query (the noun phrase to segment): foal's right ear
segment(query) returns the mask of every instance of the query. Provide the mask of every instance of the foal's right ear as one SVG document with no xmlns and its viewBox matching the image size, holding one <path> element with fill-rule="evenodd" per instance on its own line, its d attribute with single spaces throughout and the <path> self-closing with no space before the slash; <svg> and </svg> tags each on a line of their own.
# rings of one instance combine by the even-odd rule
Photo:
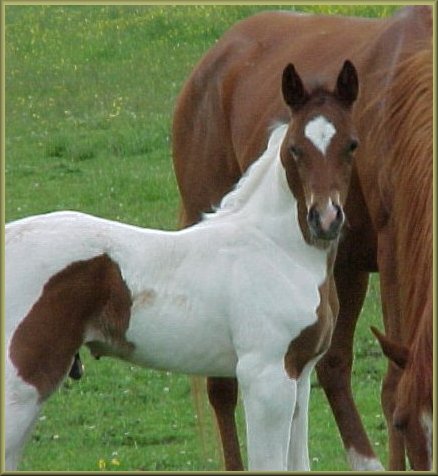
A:
<svg viewBox="0 0 438 476">
<path fill-rule="evenodd" d="M 284 99 L 286 103 L 293 111 L 297 111 L 299 109 L 307 102 L 309 98 L 309 94 L 305 89 L 300 77 L 296 71 L 293 64 L 288 64 L 283 72 L 282 81 L 282 91 Z"/>
<path fill-rule="evenodd" d="M 359 89 L 358 75 L 355 67 L 351 61 L 346 60 L 338 76 L 335 91 L 335 95 L 349 108 L 357 98 Z"/>
</svg>

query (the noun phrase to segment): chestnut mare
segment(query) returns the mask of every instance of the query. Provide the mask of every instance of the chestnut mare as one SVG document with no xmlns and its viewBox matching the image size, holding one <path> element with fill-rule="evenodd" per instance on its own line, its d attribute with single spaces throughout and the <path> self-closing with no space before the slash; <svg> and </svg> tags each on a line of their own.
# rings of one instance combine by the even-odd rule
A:
<svg viewBox="0 0 438 476">
<path fill-rule="evenodd" d="M 355 162 L 346 209 L 348 226 L 340 243 L 335 269 L 340 311 L 330 349 L 317 365 L 317 373 L 334 413 L 351 467 L 356 470 L 381 469 L 361 422 L 351 391 L 352 346 L 355 327 L 365 296 L 370 272 L 380 271 L 381 293 L 386 337 L 375 330 L 385 353 L 390 359 L 382 390 L 382 402 L 389 433 L 389 470 L 405 470 L 405 448 L 413 470 L 431 469 L 432 409 L 432 38 L 432 8 L 425 6 L 404 7 L 391 18 L 377 19 L 270 12 L 256 15 L 234 25 L 201 60 L 184 86 L 176 106 L 173 128 L 173 149 L 174 165 L 182 200 L 182 226 L 196 223 L 203 212 L 219 201 L 264 148 L 271 125 L 289 117 L 277 84 L 285 63 L 294 62 L 307 83 L 318 72 L 331 79 L 346 55 L 355 63 L 363 83 L 354 114 L 361 144 Z M 235 427 L 234 412 L 237 399 L 236 380 L 210 378 L 207 382 L 208 396 L 218 419 L 227 470 L 241 470 L 242 465 Z"/>
<path fill-rule="evenodd" d="M 219 209 L 195 226 L 175 232 L 144 229 L 75 212 L 61 212 L 30 217 L 6 225 L 6 375 L 5 382 L 6 469 L 16 469 L 20 452 L 42 405 L 68 374 L 79 378 L 81 371 L 77 351 L 85 343 L 96 357 L 108 354 L 143 366 L 205 376 L 236 377 L 241 385 L 246 415 L 249 467 L 253 470 L 309 470 L 307 439 L 307 414 L 311 370 L 329 346 L 338 310 L 333 271 L 338 238 L 344 222 L 343 206 L 347 196 L 356 141 L 351 110 L 359 89 L 355 67 L 346 60 L 332 92 L 321 87 L 308 92 L 292 64 L 285 66 L 282 82 L 283 97 L 294 117 L 290 123 L 275 126 L 266 150 L 223 201 Z"/>
</svg>

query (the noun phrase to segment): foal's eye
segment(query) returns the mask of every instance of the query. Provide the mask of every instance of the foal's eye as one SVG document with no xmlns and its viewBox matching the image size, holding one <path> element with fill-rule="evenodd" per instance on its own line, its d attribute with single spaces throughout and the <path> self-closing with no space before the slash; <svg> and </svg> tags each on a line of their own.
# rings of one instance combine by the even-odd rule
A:
<svg viewBox="0 0 438 476">
<path fill-rule="evenodd" d="M 292 156 L 295 160 L 299 159 L 302 155 L 302 151 L 296 146 L 295 145 L 291 145 L 289 148 L 289 151 Z"/>
</svg>

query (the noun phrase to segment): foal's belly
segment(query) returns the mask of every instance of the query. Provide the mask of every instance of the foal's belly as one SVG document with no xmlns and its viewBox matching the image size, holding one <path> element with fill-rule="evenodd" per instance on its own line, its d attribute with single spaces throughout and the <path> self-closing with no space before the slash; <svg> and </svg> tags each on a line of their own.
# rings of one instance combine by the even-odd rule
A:
<svg viewBox="0 0 438 476">
<path fill-rule="evenodd" d="M 150 368 L 160 369 L 189 374 L 230 377 L 235 375 L 237 357 L 230 336 L 227 316 L 219 310 L 211 310 L 204 306 L 200 306 L 181 295 L 176 295 L 162 300 L 158 298 L 155 304 L 147 309 L 133 309 L 129 328 L 126 334 L 127 340 L 134 344 L 134 350 L 128 359 L 137 364 Z"/>
</svg>

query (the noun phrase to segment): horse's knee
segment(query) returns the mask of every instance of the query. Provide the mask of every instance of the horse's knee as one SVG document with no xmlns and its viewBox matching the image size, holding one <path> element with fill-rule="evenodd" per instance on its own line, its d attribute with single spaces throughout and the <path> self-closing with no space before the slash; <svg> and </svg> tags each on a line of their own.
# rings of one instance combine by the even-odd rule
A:
<svg viewBox="0 0 438 476">
<path fill-rule="evenodd" d="M 340 389 L 350 387 L 350 380 L 352 364 L 352 357 L 346 354 L 335 350 L 329 349 L 316 365 L 316 369 L 318 380 L 327 394 L 336 392 Z"/>
<path fill-rule="evenodd" d="M 237 380 L 233 378 L 214 378 L 212 377 L 207 379 L 207 391 L 209 400 L 213 408 L 225 407 L 233 409 L 237 406 L 238 388 Z"/>
<path fill-rule="evenodd" d="M 292 419 L 293 413 L 297 398 L 297 380 L 289 377 L 284 368 L 284 363 L 280 362 L 266 365 L 262 359 L 255 359 L 251 358 L 240 360 L 237 367 L 237 376 L 242 393 L 244 404 L 247 407 L 249 401 L 253 408 L 257 408 L 259 416 L 263 415 L 269 419 L 270 423 L 274 420 L 282 420 L 286 414 Z"/>
</svg>

